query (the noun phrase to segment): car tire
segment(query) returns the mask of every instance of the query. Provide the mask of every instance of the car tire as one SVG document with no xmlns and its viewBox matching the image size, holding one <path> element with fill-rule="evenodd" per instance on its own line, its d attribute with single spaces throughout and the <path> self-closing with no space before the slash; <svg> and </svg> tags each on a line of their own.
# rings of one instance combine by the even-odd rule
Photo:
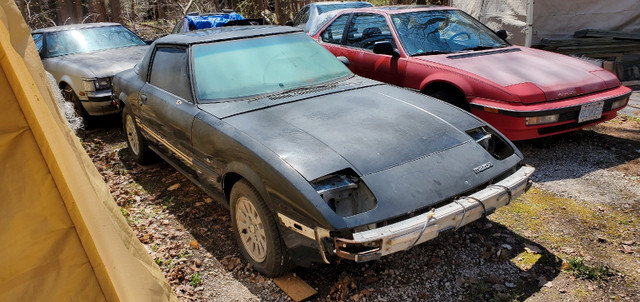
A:
<svg viewBox="0 0 640 302">
<path fill-rule="evenodd" d="M 470 113 L 470 107 L 463 94 L 450 90 L 440 90 L 430 93 L 429 95 L 453 105 L 466 111 Z"/>
<path fill-rule="evenodd" d="M 135 118 L 131 112 L 130 108 L 127 106 L 123 109 L 122 118 L 123 128 L 127 138 L 127 143 L 130 150 L 133 156 L 135 161 L 141 164 L 146 164 L 150 162 L 154 159 L 153 151 L 149 149 L 148 144 L 146 140 L 141 134 L 139 129 L 136 123 Z"/>
<path fill-rule="evenodd" d="M 81 117 L 84 121 L 84 128 L 90 128 L 93 124 L 93 120 L 92 115 L 91 117 L 83 106 L 80 100 L 76 94 L 70 86 L 66 85 L 62 91 L 65 101 L 71 103 L 76 116 Z"/>
<path fill-rule="evenodd" d="M 282 275 L 291 268 L 290 261 L 286 248 L 281 238 L 275 221 L 263 199 L 254 187 L 249 184 L 246 180 L 241 180 L 234 184 L 231 192 L 230 201 L 232 224 L 237 242 L 242 255 L 246 259 L 253 265 L 254 269 L 268 277 L 276 277 Z"/>
</svg>

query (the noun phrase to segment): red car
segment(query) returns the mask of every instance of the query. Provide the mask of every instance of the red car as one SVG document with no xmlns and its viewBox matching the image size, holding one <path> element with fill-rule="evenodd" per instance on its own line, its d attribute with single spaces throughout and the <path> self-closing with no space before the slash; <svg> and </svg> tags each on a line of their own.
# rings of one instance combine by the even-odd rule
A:
<svg viewBox="0 0 640 302">
<path fill-rule="evenodd" d="M 335 17 L 314 35 L 315 39 L 336 56 L 345 56 L 348 60 L 350 69 L 358 75 L 393 84 L 414 89 L 446 101 L 471 112 L 491 124 L 512 140 L 522 140 L 552 135 L 575 130 L 612 119 L 627 103 L 632 90 L 622 85 L 615 75 L 597 66 L 572 57 L 520 46 L 513 46 L 505 41 L 506 31 L 494 32 L 461 10 L 440 6 L 394 6 L 343 10 L 335 13 Z"/>
</svg>

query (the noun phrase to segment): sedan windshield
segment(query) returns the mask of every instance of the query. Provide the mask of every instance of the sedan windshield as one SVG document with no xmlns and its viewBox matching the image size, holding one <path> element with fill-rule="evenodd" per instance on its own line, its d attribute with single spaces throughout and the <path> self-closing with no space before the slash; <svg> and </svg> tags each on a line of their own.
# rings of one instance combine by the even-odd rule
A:
<svg viewBox="0 0 640 302">
<path fill-rule="evenodd" d="M 400 14 L 395 14 L 391 17 L 400 40 L 408 54 L 412 56 L 479 50 L 504 47 L 509 45 L 485 26 L 462 11 L 454 10 L 430 10 Z"/>
<path fill-rule="evenodd" d="M 53 57 L 78 53 L 87 53 L 117 48 L 141 45 L 145 45 L 144 41 L 127 29 L 121 26 L 109 26 L 105 27 L 98 27 L 75 30 L 52 32 L 47 34 L 46 39 L 47 57 Z"/>
<path fill-rule="evenodd" d="M 197 45 L 193 46 L 194 73 L 198 96 L 201 101 L 233 99 L 264 94 L 280 92 L 303 87 L 317 85 L 338 79 L 351 74 L 349 70 L 329 52 L 304 33 L 281 35 Z"/>
</svg>

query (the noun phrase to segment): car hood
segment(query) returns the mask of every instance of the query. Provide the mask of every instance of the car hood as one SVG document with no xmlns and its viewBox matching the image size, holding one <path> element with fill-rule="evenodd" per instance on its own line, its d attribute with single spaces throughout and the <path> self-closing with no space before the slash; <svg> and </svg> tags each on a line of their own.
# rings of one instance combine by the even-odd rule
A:
<svg viewBox="0 0 640 302">
<path fill-rule="evenodd" d="M 147 51 L 148 47 L 147 45 L 129 47 L 112 49 L 89 53 L 84 53 L 61 56 L 46 59 L 48 68 L 56 68 L 54 72 L 58 73 L 69 74 L 72 70 L 82 71 L 82 77 L 109 77 L 121 71 L 131 68 L 140 61 Z"/>
<path fill-rule="evenodd" d="M 514 46 L 506 48 L 457 54 L 437 55 L 414 57 L 419 60 L 448 66 L 464 72 L 470 73 L 502 87 L 513 94 L 519 95 L 523 103 L 531 103 L 570 97 L 616 87 L 621 85 L 614 75 L 599 67 L 587 62 L 568 56 L 535 49 Z M 544 93 L 545 98 L 527 98 L 525 94 L 536 94 Z"/>
<path fill-rule="evenodd" d="M 378 207 L 368 212 L 344 218 L 352 226 L 365 224 L 410 212 L 433 204 L 471 189 L 492 179 L 520 162 L 519 152 L 513 159 L 497 161 L 466 134 L 466 130 L 485 124 L 481 121 L 454 107 L 434 99 L 428 100 L 423 96 L 406 90 L 384 85 L 333 93 L 246 112 L 225 118 L 226 122 L 248 135 L 271 150 L 309 181 L 341 170 L 350 169 L 357 173 L 377 198 Z M 473 169 L 489 162 L 494 168 L 482 173 L 475 173 Z M 215 112 L 214 105 L 204 108 Z"/>
</svg>

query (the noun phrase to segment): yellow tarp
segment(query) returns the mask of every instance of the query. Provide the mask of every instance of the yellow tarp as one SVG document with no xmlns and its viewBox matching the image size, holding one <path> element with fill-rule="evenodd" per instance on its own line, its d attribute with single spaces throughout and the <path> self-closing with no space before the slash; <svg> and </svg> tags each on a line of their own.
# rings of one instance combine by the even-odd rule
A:
<svg viewBox="0 0 640 302">
<path fill-rule="evenodd" d="M 13 1 L 0 0 L 0 234 L 0 301 L 173 301 L 177 299 L 160 271 L 126 223 L 99 174 L 62 117 L 55 103 L 29 30 Z"/>
</svg>

